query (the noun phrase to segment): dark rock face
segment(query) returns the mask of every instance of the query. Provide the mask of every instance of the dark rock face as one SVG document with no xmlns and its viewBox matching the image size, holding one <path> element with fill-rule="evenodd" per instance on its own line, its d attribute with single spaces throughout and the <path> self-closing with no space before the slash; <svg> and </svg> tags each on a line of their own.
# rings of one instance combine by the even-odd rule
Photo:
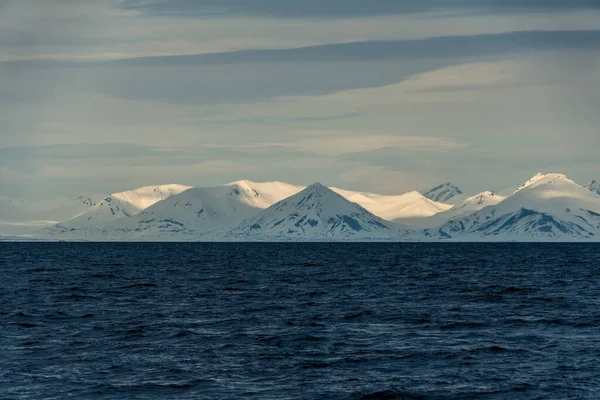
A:
<svg viewBox="0 0 600 400">
<path fill-rule="evenodd" d="M 423 196 L 433 201 L 439 202 L 443 203 L 448 201 L 455 197 L 463 194 L 462 190 L 458 187 L 449 182 L 444 184 L 437 186 L 423 193 Z"/>
</svg>

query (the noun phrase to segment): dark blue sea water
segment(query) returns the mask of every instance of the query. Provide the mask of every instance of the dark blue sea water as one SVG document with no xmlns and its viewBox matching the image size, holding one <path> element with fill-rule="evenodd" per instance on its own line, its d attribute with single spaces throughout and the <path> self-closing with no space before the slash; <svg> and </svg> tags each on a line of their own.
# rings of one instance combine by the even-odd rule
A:
<svg viewBox="0 0 600 400">
<path fill-rule="evenodd" d="M 481 244 L 170 244 L 0 243 L 0 399 L 239 399 L 600 399 L 600 245 Z"/>
</svg>

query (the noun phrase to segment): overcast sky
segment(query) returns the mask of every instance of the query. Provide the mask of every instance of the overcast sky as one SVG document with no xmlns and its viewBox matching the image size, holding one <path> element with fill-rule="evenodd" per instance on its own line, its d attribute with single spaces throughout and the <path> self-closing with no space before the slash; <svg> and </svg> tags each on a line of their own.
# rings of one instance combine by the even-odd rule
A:
<svg viewBox="0 0 600 400">
<path fill-rule="evenodd" d="M 37 198 L 88 193 L 109 193 L 151 184 L 215 185 L 241 179 L 309 184 L 315 181 L 343 188 L 393 194 L 451 181 L 470 193 L 516 186 L 537 172 L 562 172 L 582 184 L 600 176 L 600 0 L 63 0 L 0 0 L 0 194 L 14 197 Z"/>
</svg>

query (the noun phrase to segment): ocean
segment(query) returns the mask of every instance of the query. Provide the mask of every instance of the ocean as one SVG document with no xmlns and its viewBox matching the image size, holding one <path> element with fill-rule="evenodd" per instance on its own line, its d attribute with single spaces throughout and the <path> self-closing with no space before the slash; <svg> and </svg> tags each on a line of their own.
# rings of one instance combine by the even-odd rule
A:
<svg viewBox="0 0 600 400">
<path fill-rule="evenodd" d="M 225 244 L 213 243 L 0 243 L 0 399 L 510 399 L 600 399 L 600 244 L 541 244 L 279 243 Z"/>
</svg>

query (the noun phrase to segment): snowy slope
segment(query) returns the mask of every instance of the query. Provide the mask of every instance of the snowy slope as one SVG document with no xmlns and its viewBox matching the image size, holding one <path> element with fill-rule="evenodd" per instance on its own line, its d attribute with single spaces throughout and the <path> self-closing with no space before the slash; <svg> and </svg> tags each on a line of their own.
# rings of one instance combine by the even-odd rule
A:
<svg viewBox="0 0 600 400">
<path fill-rule="evenodd" d="M 262 211 L 255 216 L 245 220 L 237 227 L 227 233 L 228 238 L 236 240 L 317 240 L 378 239 L 400 238 L 411 233 L 406 229 L 377 217 L 359 205 L 351 202 L 345 198 L 319 183 L 315 183 L 297 194 L 283 200 Z"/>
<path fill-rule="evenodd" d="M 426 218 L 451 208 L 451 205 L 435 202 L 414 191 L 400 195 L 392 196 L 381 195 L 364 192 L 356 192 L 335 188 L 330 189 L 341 195 L 351 202 L 356 203 L 375 215 L 383 219 L 400 223 L 407 219 L 419 219 Z"/>
<path fill-rule="evenodd" d="M 216 187 L 192 188 L 180 185 L 153 186 L 114 194 L 96 203 L 93 198 L 81 197 L 75 201 L 84 211 L 79 215 L 40 231 L 41 237 L 46 239 L 129 240 L 413 240 L 484 240 L 489 241 L 600 240 L 600 196 L 593 190 L 594 183 L 584 188 L 560 174 L 537 174 L 506 198 L 488 191 L 465 199 L 458 189 L 449 184 L 428 195 L 449 200 L 454 206 L 433 201 L 416 192 L 395 196 L 385 196 L 363 192 L 356 192 L 314 184 L 306 188 L 281 182 L 262 183 L 239 181 Z M 0 235 L 27 234 L 48 222 L 11 222 L 3 232 L 0 220 Z M 30 210 L 37 209 L 30 204 L 0 197 L 0 204 Z M 40 208 L 46 210 L 63 207 L 74 200 L 56 199 Z M 384 219 L 394 219 L 395 224 Z"/>
<path fill-rule="evenodd" d="M 247 218 L 283 199 L 302 191 L 306 187 L 280 182 L 266 182 L 260 183 L 243 180 L 216 187 L 204 188 L 190 188 L 178 185 L 168 185 L 160 187 L 148 187 L 114 194 L 101 201 L 90 210 L 44 231 L 44 235 L 65 238 L 73 238 L 83 236 L 88 239 L 101 240 L 120 237 L 131 239 L 170 237 L 197 237 L 232 227 Z M 387 196 L 364 192 L 355 192 L 336 188 L 332 189 L 350 201 L 358 203 L 372 213 L 384 219 L 426 218 L 448 209 L 450 205 L 438 203 L 427 199 L 417 192 L 412 192 L 396 196 Z M 169 196 L 178 192 L 183 192 L 176 196 Z"/>
<path fill-rule="evenodd" d="M 279 182 L 256 183 L 248 181 L 239 181 L 216 187 L 200 187 L 194 188 L 182 187 L 181 193 L 170 196 L 130 215 L 127 208 L 123 208 L 123 204 L 112 199 L 110 204 L 115 215 L 106 223 L 85 224 L 76 231 L 62 230 L 61 235 L 81 236 L 83 232 L 87 239 L 100 240 L 196 240 L 208 235 L 215 239 L 216 231 L 235 225 L 250 216 L 278 201 L 301 190 L 301 187 Z M 130 202 L 134 197 L 129 192 L 127 196 L 120 195 L 119 199 L 127 198 Z M 138 202 L 132 202 L 141 207 L 146 204 Z"/>
<path fill-rule="evenodd" d="M 464 196 L 462 190 L 458 187 L 449 182 L 435 187 L 423 193 L 423 196 L 427 198 L 436 202 L 448 204 L 458 204 L 464 200 Z"/>
<path fill-rule="evenodd" d="M 283 199 L 293 195 L 301 191 L 306 187 L 277 181 L 271 182 L 256 182 L 245 180 L 240 180 L 224 185 L 227 187 L 233 187 L 237 186 L 240 190 L 247 193 L 252 192 L 255 194 L 251 201 L 254 207 L 264 209 Z"/>
<path fill-rule="evenodd" d="M 426 236 L 434 238 L 450 238 L 462 240 L 516 240 L 520 241 L 535 240 L 600 240 L 600 197 L 572 181 L 562 174 L 538 174 L 521 186 L 515 193 L 496 205 L 489 206 L 469 215 L 451 220 L 437 228 L 426 231 Z"/>
<path fill-rule="evenodd" d="M 45 229 L 41 233 L 45 236 L 49 236 L 71 232 L 75 236 L 79 230 L 101 229 L 122 218 L 128 219 L 153 204 L 189 189 L 188 186 L 173 184 L 168 185 L 152 186 L 143 187 L 136 189 L 112 194 L 99 202 L 94 206 L 86 211 L 72 218 Z"/>
<path fill-rule="evenodd" d="M 120 221 L 109 228 L 116 231 L 116 235 L 124 235 L 130 238 L 145 237 L 149 238 L 164 237 L 176 237 L 192 239 L 208 235 L 216 237 L 218 231 L 233 226 L 292 193 L 296 193 L 300 188 L 280 182 L 256 183 L 245 181 L 238 181 L 223 186 L 202 188 L 192 188 L 178 195 L 153 205 L 129 220 Z"/>
<path fill-rule="evenodd" d="M 600 195 L 600 182 L 596 181 L 597 180 L 593 180 L 586 186 L 585 187 L 589 190 L 599 195 Z"/>
<path fill-rule="evenodd" d="M 140 211 L 138 208 L 146 205 L 138 201 L 139 191 L 124 192 L 102 202 L 91 211 L 72 220 L 61 223 L 55 228 L 55 233 L 65 237 L 84 236 L 88 239 L 101 240 L 111 239 L 146 240 L 172 239 L 191 240 L 209 237 L 216 238 L 245 219 L 253 216 L 277 202 L 300 192 L 305 187 L 279 182 L 258 183 L 244 180 L 230 183 L 223 186 L 203 188 L 191 188 L 179 194 L 158 202 Z M 334 189 L 348 198 L 364 205 L 376 213 L 390 218 L 397 217 L 429 217 L 452 206 L 433 202 L 416 192 L 398 196 L 384 196 L 371 193 L 356 192 Z"/>
<path fill-rule="evenodd" d="M 436 214 L 428 218 L 416 220 L 414 219 L 409 219 L 404 221 L 405 223 L 422 228 L 430 228 L 438 226 L 448 221 L 469 215 L 486 207 L 495 205 L 503 201 L 506 197 L 498 195 L 490 191 L 485 191 L 474 196 L 465 199 L 462 203 L 458 204 L 447 210 Z"/>
</svg>

